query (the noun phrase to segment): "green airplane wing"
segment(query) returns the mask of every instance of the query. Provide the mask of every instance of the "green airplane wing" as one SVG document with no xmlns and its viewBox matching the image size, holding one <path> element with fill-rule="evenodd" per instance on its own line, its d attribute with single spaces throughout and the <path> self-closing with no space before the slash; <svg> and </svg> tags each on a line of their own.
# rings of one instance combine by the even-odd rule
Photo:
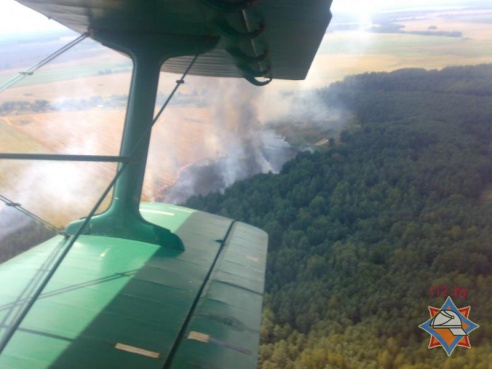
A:
<svg viewBox="0 0 492 369">
<path fill-rule="evenodd" d="M 78 32 L 95 31 L 138 32 L 151 34 L 200 36 L 221 39 L 216 47 L 199 58 L 190 73 L 197 75 L 225 77 L 243 77 L 247 74 L 256 77 L 268 77 L 279 79 L 299 80 L 305 78 L 331 18 L 330 8 L 331 0 L 196 0 L 17 0 L 17 1 Z M 191 57 L 180 57 L 167 61 L 162 70 L 182 73 L 190 63 Z"/>
<path fill-rule="evenodd" d="M 89 368 L 149 368 L 256 368 L 266 256 L 267 236 L 263 231 L 240 222 L 177 206 L 160 204 L 142 204 L 141 211 L 146 220 L 167 228 L 179 235 L 184 244 L 184 250 L 175 250 L 141 242 L 101 236 L 81 236 L 15 332 L 0 358 L 0 369 Z M 3 283 L 0 292 L 0 339 L 9 329 L 39 281 L 64 246 L 63 237 L 57 237 L 5 263 L 0 266 L 0 279 Z"/>
<path fill-rule="evenodd" d="M 82 233 L 70 250 L 64 237 L 58 237 L 40 245 L 0 266 L 0 369 L 45 369 L 49 368 L 78 369 L 124 369 L 255 368 L 257 362 L 262 299 L 266 259 L 267 235 L 259 229 L 228 219 L 172 205 L 154 204 L 138 204 L 153 120 L 161 60 L 168 59 L 162 68 L 174 72 L 184 72 L 194 55 L 201 54 L 190 73 L 208 76 L 244 77 L 254 84 L 265 85 L 258 78 L 300 79 L 305 78 L 331 17 L 329 0 L 19 0 L 17 1 L 79 32 L 89 32 L 96 39 L 133 57 L 135 66 L 126 119 L 121 156 L 133 158 L 116 179 L 112 205 L 105 213 L 70 225 L 66 231 L 72 235 Z"/>
</svg>

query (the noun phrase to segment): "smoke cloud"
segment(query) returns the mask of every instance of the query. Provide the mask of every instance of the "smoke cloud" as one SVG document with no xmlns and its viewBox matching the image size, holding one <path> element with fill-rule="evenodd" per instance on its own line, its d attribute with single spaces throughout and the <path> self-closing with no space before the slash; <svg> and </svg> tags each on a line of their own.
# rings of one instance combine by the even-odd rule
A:
<svg viewBox="0 0 492 369">
<path fill-rule="evenodd" d="M 205 133 L 207 138 L 202 141 L 203 151 L 214 154 L 181 169 L 176 183 L 163 189 L 157 196 L 159 200 L 176 203 L 182 202 L 192 195 L 203 194 L 214 191 L 222 191 L 235 182 L 259 173 L 278 172 L 284 163 L 295 155 L 295 150 L 280 136 L 266 126 L 260 118 L 258 107 L 261 101 L 265 100 L 263 89 L 253 86 L 243 80 L 229 79 L 216 81 L 216 88 L 208 97 L 207 102 L 211 110 L 212 129 Z M 272 114 L 264 114 L 263 118 L 268 117 L 279 116 L 279 111 L 272 105 Z"/>
<path fill-rule="evenodd" d="M 9 235 L 21 229 L 28 224 L 30 220 L 29 218 L 13 208 L 9 207 L 2 203 L 0 203 L 0 243 Z"/>
</svg>

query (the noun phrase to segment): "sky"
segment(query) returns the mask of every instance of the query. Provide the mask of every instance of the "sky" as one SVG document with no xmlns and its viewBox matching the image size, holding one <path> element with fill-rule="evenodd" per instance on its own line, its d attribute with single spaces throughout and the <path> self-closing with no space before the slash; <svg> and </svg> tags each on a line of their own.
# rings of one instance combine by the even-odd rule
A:
<svg viewBox="0 0 492 369">
<path fill-rule="evenodd" d="M 21 5 L 13 0 L 0 0 L 0 35 L 6 35 L 24 33 L 31 33 L 42 30 L 62 29 L 64 28 L 57 23 L 49 20 L 44 16 L 28 8 Z"/>
<path fill-rule="evenodd" d="M 32 10 L 21 5 L 13 0 L 0 0 L 0 36 L 25 33 L 63 29 L 64 27 Z M 444 5 L 449 6 L 470 3 L 466 0 L 333 0 L 332 10 L 336 17 L 336 12 L 345 13 L 350 13 L 362 20 L 368 17 L 374 12 L 387 10 L 397 8 L 409 8 L 424 7 Z"/>
</svg>

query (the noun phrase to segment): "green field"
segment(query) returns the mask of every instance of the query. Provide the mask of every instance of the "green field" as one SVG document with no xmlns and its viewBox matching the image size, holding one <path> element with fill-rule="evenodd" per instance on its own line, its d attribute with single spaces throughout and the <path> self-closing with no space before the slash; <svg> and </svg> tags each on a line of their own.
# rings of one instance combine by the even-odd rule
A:
<svg viewBox="0 0 492 369">
<path fill-rule="evenodd" d="M 29 86 L 41 84 L 49 84 L 55 82 L 65 81 L 77 79 L 82 79 L 93 76 L 126 72 L 131 72 L 131 64 L 128 59 L 118 60 L 113 60 L 108 66 L 108 59 L 105 59 L 100 56 L 96 56 L 93 58 L 85 60 L 81 63 L 65 63 L 36 71 L 32 76 L 25 78 L 15 85 L 16 87 Z M 17 71 L 9 70 L 0 75 L 0 84 L 4 83 L 17 74 Z"/>
<path fill-rule="evenodd" d="M 321 87 L 349 75 L 375 71 L 390 71 L 401 68 L 415 67 L 430 69 L 441 68 L 451 65 L 473 65 L 491 62 L 492 36 L 492 11 L 475 9 L 466 11 L 444 10 L 413 13 L 405 12 L 386 13 L 377 17 L 372 25 L 350 23 L 350 27 L 344 29 L 344 18 L 335 14 L 317 54 L 307 79 L 302 85 Z M 20 82 L 19 86 L 43 84 L 49 89 L 49 83 L 91 77 L 108 70 L 114 73 L 128 72 L 131 67 L 130 60 L 91 41 L 85 41 L 55 61 L 56 65 L 51 65 Z M 34 42 L 29 45 L 27 58 L 14 58 L 16 53 L 24 53 L 20 48 L 16 51 L 11 44 L 8 48 L 8 55 L 12 60 L 10 69 L 0 64 L 0 84 L 19 71 L 15 68 L 22 59 L 23 70 L 64 44 L 52 42 L 45 44 L 41 42 Z M 430 27 L 437 32 L 459 32 L 463 37 L 450 37 L 412 34 L 412 32 L 428 32 Z M 372 32 L 379 26 L 397 25 L 403 27 L 396 33 Z M 279 81 L 275 84 L 282 89 L 299 89 L 299 82 Z"/>
<path fill-rule="evenodd" d="M 295 107 L 294 103 L 302 105 L 302 101 L 293 100 L 291 104 L 286 104 L 287 99 L 281 98 L 278 92 L 322 88 L 349 75 L 378 71 L 390 71 L 402 68 L 415 68 L 438 69 L 451 65 L 492 63 L 492 45 L 491 12 L 446 13 L 429 12 L 413 18 L 407 14 L 404 18 L 397 14 L 385 18 L 387 22 L 402 24 L 404 33 L 389 33 L 371 32 L 369 27 L 345 30 L 340 29 L 336 13 L 331 26 L 320 47 L 306 81 L 275 81 L 268 88 L 256 90 L 262 97 L 255 100 L 258 104 L 258 116 L 268 116 L 268 111 L 291 109 L 293 105 L 297 111 L 310 110 L 304 107 Z M 65 99 L 89 99 L 94 96 L 116 96 L 128 93 L 130 75 L 129 70 L 131 64 L 127 58 L 102 47 L 91 41 L 84 41 L 69 53 L 24 80 L 17 86 L 0 94 L 0 105 L 6 101 L 43 100 L 54 102 Z M 30 152 L 47 151 L 39 148 L 46 137 L 58 137 L 47 132 L 25 139 L 26 128 L 0 123 L 0 151 L 25 151 Z M 204 91 L 208 99 L 198 114 L 200 121 L 212 122 L 216 114 L 214 102 L 222 101 L 225 89 L 231 88 L 228 81 L 217 81 L 215 88 L 209 82 L 205 83 L 199 79 L 191 78 L 180 92 L 183 96 L 191 96 L 197 91 Z M 168 151 L 175 154 L 161 153 L 165 157 L 180 157 L 179 166 L 197 160 L 196 155 L 182 154 L 183 150 L 193 151 L 191 147 L 202 147 L 205 135 L 209 138 L 214 134 L 210 127 L 204 130 L 204 137 L 195 135 L 196 127 L 189 124 L 189 129 L 179 133 L 178 137 L 186 137 L 186 143 L 176 140 L 168 145 Z M 29 44 L 28 62 L 23 59 L 22 68 L 5 69 L 5 63 L 1 65 L 0 82 L 5 81 L 20 70 L 24 70 L 58 48 L 61 44 L 39 42 Z M 313 144 L 338 134 L 320 127 L 296 129 L 295 124 L 284 133 L 292 144 Z M 427 30 L 431 25 L 440 31 L 447 32 L 459 31 L 464 37 L 451 37 L 420 35 L 409 33 Z M 13 163 L 8 163 L 9 171 L 3 171 L 3 177 L 9 179 L 0 188 L 14 189 L 15 185 L 11 183 L 19 171 L 12 168 Z M 88 111 L 70 111 L 71 120 L 76 114 L 85 115 L 87 119 L 94 120 Z M 15 45 L 9 44 L 9 54 L 13 64 L 15 60 Z M 181 121 L 186 114 L 174 114 L 171 107 L 170 115 Z M 52 119 L 44 112 L 42 117 L 34 118 L 27 115 L 25 119 Z M 186 106 L 188 116 L 198 109 Z M 284 117 L 289 117 L 287 110 L 281 120 L 286 123 L 293 123 Z M 307 117 L 299 117 L 298 122 L 309 122 Z M 171 170 L 165 178 L 175 180 Z M 167 133 L 161 137 L 156 133 L 160 140 L 170 137 Z M 327 117 L 335 114 L 330 111 L 323 114 Z M 58 125 L 57 133 L 61 132 L 62 125 Z M 119 135 L 113 139 L 119 143 Z M 50 208 L 40 204 L 39 208 Z M 4 123 L 10 118 L 4 117 Z M 175 76 L 168 76 L 172 81 Z"/>
</svg>

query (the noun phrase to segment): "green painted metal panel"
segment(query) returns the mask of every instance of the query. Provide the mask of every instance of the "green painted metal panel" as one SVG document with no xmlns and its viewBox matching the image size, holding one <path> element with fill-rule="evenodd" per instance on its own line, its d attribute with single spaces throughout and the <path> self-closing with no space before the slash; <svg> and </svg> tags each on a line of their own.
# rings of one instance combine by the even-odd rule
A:
<svg viewBox="0 0 492 369">
<path fill-rule="evenodd" d="M 217 10 L 206 4 L 223 2 L 218 0 L 44 0 L 16 0 L 21 3 L 70 28 L 82 33 L 89 29 L 96 30 L 171 35 L 187 35 L 199 37 L 221 37 L 216 49 L 202 55 L 191 70 L 191 74 L 224 77 L 243 77 L 243 70 L 238 66 L 245 61 L 238 59 L 226 51 L 230 47 L 238 48 L 251 57 L 258 57 L 268 50 L 268 61 L 246 64 L 255 71 L 270 70 L 273 78 L 282 79 L 304 79 L 310 67 L 331 18 L 330 8 L 332 0 L 263 0 L 256 2 L 240 11 L 230 13 Z M 191 57 L 178 57 L 164 64 L 163 70 L 182 74 L 190 63 Z M 235 32 L 244 34 L 260 29 L 265 29 L 255 38 L 242 37 L 238 39 L 219 30 L 217 23 L 227 24 Z"/>
<path fill-rule="evenodd" d="M 225 218 L 170 205 L 156 204 L 142 204 L 142 214 L 147 220 L 170 229 L 180 236 L 185 246 L 184 251 L 168 249 L 157 245 L 116 238 L 93 236 L 81 236 L 14 335 L 0 358 L 0 369 L 91 368 L 161 368 L 165 367 L 186 368 L 190 361 L 204 363 L 203 355 L 215 361 L 212 367 L 234 367 L 255 368 L 256 364 L 266 246 L 266 235 L 261 231 Z M 11 324 L 18 310 L 12 309 L 17 297 L 31 281 L 39 267 L 59 247 L 62 237 L 57 237 L 0 266 L 0 282 L 7 287 L 0 290 L 0 318 L 3 323 L 0 334 Z M 212 345 L 187 338 L 192 331 L 210 334 Z M 234 269 L 245 278 L 248 270 L 255 276 L 241 282 L 234 277 Z M 240 358 L 243 366 L 233 365 Z M 183 364 L 183 355 L 190 360 Z"/>
<path fill-rule="evenodd" d="M 257 363 L 261 319 L 262 297 L 264 286 L 267 244 L 267 235 L 259 229 L 240 223 L 235 223 L 217 263 L 200 299 L 195 312 L 186 328 L 186 332 L 180 344 L 172 361 L 171 368 L 175 369 L 196 368 L 255 368 Z"/>
</svg>

